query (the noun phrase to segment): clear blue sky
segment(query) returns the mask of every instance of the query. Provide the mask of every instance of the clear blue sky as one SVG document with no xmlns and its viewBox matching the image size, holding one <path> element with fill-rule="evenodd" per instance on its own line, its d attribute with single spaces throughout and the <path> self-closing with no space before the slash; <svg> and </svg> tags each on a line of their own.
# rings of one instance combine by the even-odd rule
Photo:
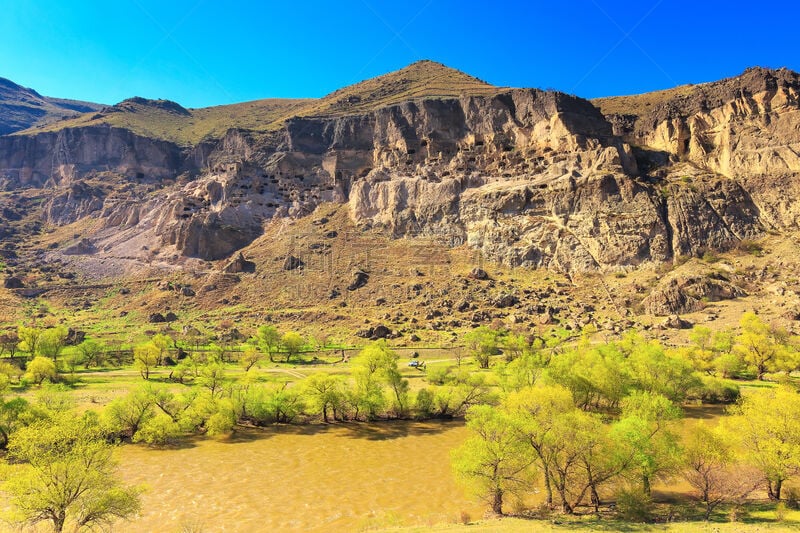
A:
<svg viewBox="0 0 800 533">
<path fill-rule="evenodd" d="M 0 75 L 47 95 L 113 103 L 134 95 L 175 100 L 190 108 L 272 97 L 318 97 L 340 87 L 403 67 L 418 59 L 433 59 L 498 85 L 553 88 L 587 97 L 635 93 L 732 76 L 753 65 L 800 69 L 800 1 L 776 1 L 762 3 L 710 0 L 647 0 L 503 1 L 436 0 L 242 1 L 189 0 L 0 0 Z"/>
</svg>

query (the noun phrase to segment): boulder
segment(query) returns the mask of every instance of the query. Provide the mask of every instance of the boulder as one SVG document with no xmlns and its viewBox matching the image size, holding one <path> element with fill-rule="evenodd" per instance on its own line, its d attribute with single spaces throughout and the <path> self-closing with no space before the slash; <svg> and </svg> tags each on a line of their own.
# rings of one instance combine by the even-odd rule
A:
<svg viewBox="0 0 800 533">
<path fill-rule="evenodd" d="M 490 303 L 495 307 L 499 308 L 503 308 L 510 307 L 516 305 L 519 301 L 517 297 L 513 295 L 508 293 L 504 293 L 493 299 Z"/>
<path fill-rule="evenodd" d="M 376 325 L 372 330 L 372 334 L 370 338 L 374 340 L 380 339 L 384 339 L 388 338 L 392 335 L 392 331 L 387 326 L 383 325 Z"/>
<path fill-rule="evenodd" d="M 163 314 L 159 313 L 153 313 L 149 315 L 148 320 L 149 323 L 162 323 L 166 322 L 166 320 Z"/>
<path fill-rule="evenodd" d="M 690 329 L 693 325 L 691 322 L 683 319 L 678 315 L 672 315 L 667 318 L 659 325 L 660 329 Z"/>
<path fill-rule="evenodd" d="M 84 238 L 77 243 L 64 249 L 63 253 L 66 255 L 88 255 L 96 253 L 97 249 L 92 241 L 88 239 Z"/>
<path fill-rule="evenodd" d="M 486 271 L 480 268 L 476 267 L 471 270 L 467 277 L 471 279 L 480 280 L 488 280 L 489 276 Z"/>
<path fill-rule="evenodd" d="M 11 289 L 20 289 L 25 288 L 25 284 L 20 278 L 12 276 L 5 279 L 4 282 L 4 288 Z"/>
<path fill-rule="evenodd" d="M 358 289 L 366 285 L 369 279 L 369 275 L 362 270 L 358 270 L 353 273 L 352 281 L 347 288 L 350 292 Z"/>
<path fill-rule="evenodd" d="M 256 267 L 255 263 L 246 259 L 241 252 L 223 268 L 223 272 L 232 274 L 241 273 L 253 273 L 256 271 Z"/>
<path fill-rule="evenodd" d="M 170 311 L 171 312 L 167 312 L 164 316 L 165 321 L 168 322 L 173 322 L 178 320 L 178 317 L 174 312 Z"/>
<path fill-rule="evenodd" d="M 67 336 L 65 340 L 65 344 L 69 346 L 73 346 L 77 345 L 81 343 L 85 340 L 86 336 L 86 331 L 76 330 L 69 328 L 67 334 Z"/>
<path fill-rule="evenodd" d="M 187 297 L 194 297 L 196 294 L 194 290 L 190 287 L 190 286 L 186 285 L 181 287 L 180 292 L 181 295 Z"/>
<path fill-rule="evenodd" d="M 306 264 L 299 258 L 289 254 L 286 258 L 283 264 L 283 270 L 289 271 L 301 268 Z"/>
</svg>

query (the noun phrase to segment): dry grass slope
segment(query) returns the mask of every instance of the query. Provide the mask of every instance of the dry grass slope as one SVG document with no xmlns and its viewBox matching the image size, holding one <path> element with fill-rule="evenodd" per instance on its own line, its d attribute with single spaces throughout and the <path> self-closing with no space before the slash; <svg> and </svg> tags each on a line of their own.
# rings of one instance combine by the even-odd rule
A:
<svg viewBox="0 0 800 533">
<path fill-rule="evenodd" d="M 314 116 L 335 116 L 364 113 L 383 107 L 414 99 L 442 97 L 459 97 L 465 95 L 487 95 L 496 93 L 499 89 L 467 74 L 431 61 L 420 61 L 400 70 L 346 87 L 319 99 L 267 99 L 229 105 L 185 110 L 170 102 L 139 99 L 131 99 L 97 113 L 88 113 L 75 118 L 19 132 L 25 135 L 71 128 L 105 124 L 130 130 L 140 135 L 169 141 L 186 146 L 194 145 L 205 139 L 220 138 L 229 128 L 239 128 L 256 132 L 266 132 L 278 130 L 288 118 Z"/>
</svg>

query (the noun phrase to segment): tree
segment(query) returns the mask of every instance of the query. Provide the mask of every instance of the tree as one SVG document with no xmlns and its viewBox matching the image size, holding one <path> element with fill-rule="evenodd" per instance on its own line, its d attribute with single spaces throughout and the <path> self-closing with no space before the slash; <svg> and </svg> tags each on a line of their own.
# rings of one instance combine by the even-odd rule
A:
<svg viewBox="0 0 800 533">
<path fill-rule="evenodd" d="M 204 365 L 201 366 L 197 378 L 197 383 L 208 390 L 212 399 L 217 397 L 217 395 L 222 393 L 223 387 L 227 381 L 225 369 L 218 359 L 214 358 Z"/>
<path fill-rule="evenodd" d="M 800 472 L 800 394 L 786 386 L 765 390 L 761 389 L 744 396 L 741 401 L 733 410 L 734 417 L 730 421 L 733 435 L 738 435 L 745 453 L 745 458 L 761 472 L 770 499 L 776 501 L 780 500 L 784 482 Z"/>
<path fill-rule="evenodd" d="M 506 495 L 519 493 L 531 483 L 534 476 L 533 459 L 527 451 L 526 444 L 514 430 L 508 415 L 504 412 L 488 406 L 474 406 L 467 412 L 467 426 L 473 434 L 462 446 L 453 451 L 452 458 L 453 468 L 459 476 L 476 484 L 478 493 L 489 501 L 493 512 L 499 515 L 503 513 L 503 506 Z"/>
<path fill-rule="evenodd" d="M 736 337 L 734 350 L 739 353 L 747 365 L 754 370 L 759 380 L 763 380 L 766 373 L 781 370 L 787 356 L 786 332 L 774 327 L 769 326 L 754 313 L 748 312 L 743 315 L 740 321 L 741 334 Z"/>
<path fill-rule="evenodd" d="M 486 326 L 481 326 L 464 335 L 464 341 L 469 351 L 475 358 L 481 368 L 485 369 L 489 367 L 490 356 L 498 354 L 499 350 L 498 346 L 499 332 L 491 329 Z"/>
<path fill-rule="evenodd" d="M 258 365 L 264 357 L 258 350 L 251 346 L 248 346 L 244 351 L 241 356 L 239 362 L 245 368 L 245 372 L 249 372 L 253 367 Z"/>
<path fill-rule="evenodd" d="M 4 334 L 0 335 L 0 357 L 6 350 L 9 354 L 9 357 L 13 359 L 20 343 L 20 339 L 17 333 L 12 331 Z"/>
<path fill-rule="evenodd" d="M 718 429 L 711 429 L 701 424 L 696 427 L 688 437 L 685 448 L 685 464 L 684 477 L 697 492 L 698 499 L 705 504 L 705 519 L 709 520 L 711 514 L 716 507 L 723 503 L 740 501 L 748 496 L 761 483 L 761 478 L 742 465 L 738 465 L 735 469 L 731 468 L 735 458 L 732 436 L 724 433 Z"/>
<path fill-rule="evenodd" d="M 140 510 L 139 489 L 122 485 L 115 475 L 115 466 L 105 434 L 95 417 L 88 413 L 82 416 L 67 414 L 34 423 L 15 432 L 9 444 L 10 459 L 23 463 L 12 467 L 14 474 L 7 477 L 3 487 L 11 496 L 11 501 L 25 521 L 31 524 L 50 520 L 55 532 L 61 532 L 68 523 L 72 523 L 75 530 L 110 525 L 115 519 L 129 517 Z"/>
<path fill-rule="evenodd" d="M 152 369 L 157 365 L 160 355 L 160 349 L 151 342 L 147 342 L 134 347 L 134 366 L 140 373 L 143 379 L 148 380 Z"/>
<path fill-rule="evenodd" d="M 513 428 L 533 451 L 544 477 L 547 505 L 553 505 L 552 468 L 558 440 L 554 435 L 556 422 L 561 417 L 575 410 L 572 396 L 566 388 L 559 386 L 537 386 L 524 389 L 507 396 L 503 403 L 503 408 L 512 414 Z"/>
<path fill-rule="evenodd" d="M 622 418 L 612 427 L 612 436 L 617 442 L 620 449 L 630 457 L 629 462 L 631 474 L 641 482 L 642 494 L 650 496 L 652 479 L 668 475 L 676 471 L 680 464 L 680 449 L 676 435 L 669 430 L 669 422 L 680 418 L 681 412 L 679 408 L 663 395 L 640 391 L 636 391 L 622 401 Z"/>
<path fill-rule="evenodd" d="M 164 361 L 170 350 L 174 344 L 174 340 L 166 334 L 157 334 L 152 337 L 150 342 L 158 349 L 158 354 L 156 366 L 160 366 L 164 364 Z"/>
<path fill-rule="evenodd" d="M 78 351 L 82 354 L 84 365 L 88 368 L 92 366 L 99 367 L 105 363 L 105 347 L 100 343 L 92 339 L 87 339 L 77 346 Z"/>
<path fill-rule="evenodd" d="M 55 364 L 58 364 L 57 360 L 66 344 L 66 340 L 68 335 L 68 329 L 64 326 L 58 326 L 56 327 L 47 329 L 42 332 L 39 338 L 37 350 L 40 355 L 51 358 Z"/>
<path fill-rule="evenodd" d="M 36 356 L 27 366 L 25 377 L 40 386 L 45 380 L 55 381 L 57 374 L 56 367 L 53 361 L 45 357 L 40 356 Z"/>
<path fill-rule="evenodd" d="M 678 354 L 666 351 L 656 340 L 649 342 L 640 342 L 635 345 L 628 359 L 632 377 L 636 387 L 643 391 L 662 395 L 674 402 L 682 401 L 690 390 L 701 383 L 690 362 Z"/>
<path fill-rule="evenodd" d="M 20 325 L 18 328 L 18 337 L 20 341 L 20 345 L 23 350 L 28 352 L 32 356 L 36 356 L 40 335 L 41 337 L 41 329 L 34 327 L 28 327 Z"/>
<path fill-rule="evenodd" d="M 298 355 L 307 342 L 299 333 L 290 331 L 284 334 L 281 338 L 280 343 L 286 355 L 286 363 L 289 363 L 292 357 Z"/>
<path fill-rule="evenodd" d="M 257 331 L 257 341 L 260 348 L 266 352 L 271 362 L 274 362 L 274 353 L 280 344 L 281 336 L 276 327 L 271 325 L 261 325 Z"/>
<path fill-rule="evenodd" d="M 311 375 L 302 382 L 305 395 L 314 410 L 322 413 L 324 423 L 329 422 L 328 414 L 329 410 L 332 411 L 333 419 L 337 421 L 337 413 L 341 408 L 343 401 L 343 384 L 341 378 L 325 373 L 317 373 Z"/>
<path fill-rule="evenodd" d="M 247 404 L 247 411 L 253 424 L 260 426 L 275 423 L 291 423 L 304 409 L 300 387 L 293 387 L 286 383 L 281 384 L 271 383 L 265 386 L 250 389 L 246 400 Z"/>
</svg>

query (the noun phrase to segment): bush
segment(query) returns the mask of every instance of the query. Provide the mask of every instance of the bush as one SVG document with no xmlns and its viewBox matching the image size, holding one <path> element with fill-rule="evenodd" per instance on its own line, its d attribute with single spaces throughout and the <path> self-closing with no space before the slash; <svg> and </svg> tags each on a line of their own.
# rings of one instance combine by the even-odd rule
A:
<svg viewBox="0 0 800 533">
<path fill-rule="evenodd" d="M 422 388 L 417 392 L 416 401 L 417 417 L 423 419 L 429 418 L 433 415 L 434 401 L 434 395 L 428 388 Z"/>
<path fill-rule="evenodd" d="M 443 366 L 433 366 L 426 369 L 426 379 L 430 384 L 439 385 L 443 385 L 449 380 L 451 372 L 451 368 Z"/>
<path fill-rule="evenodd" d="M 741 394 L 740 389 L 737 385 L 718 378 L 711 377 L 703 378 L 703 384 L 697 391 L 692 394 L 692 398 L 701 400 L 703 403 L 714 404 L 730 404 L 734 403 L 740 398 Z"/>
<path fill-rule="evenodd" d="M 623 488 L 616 494 L 616 511 L 620 519 L 629 522 L 648 522 L 652 520 L 653 504 L 651 498 L 640 490 L 629 488 Z"/>
</svg>

